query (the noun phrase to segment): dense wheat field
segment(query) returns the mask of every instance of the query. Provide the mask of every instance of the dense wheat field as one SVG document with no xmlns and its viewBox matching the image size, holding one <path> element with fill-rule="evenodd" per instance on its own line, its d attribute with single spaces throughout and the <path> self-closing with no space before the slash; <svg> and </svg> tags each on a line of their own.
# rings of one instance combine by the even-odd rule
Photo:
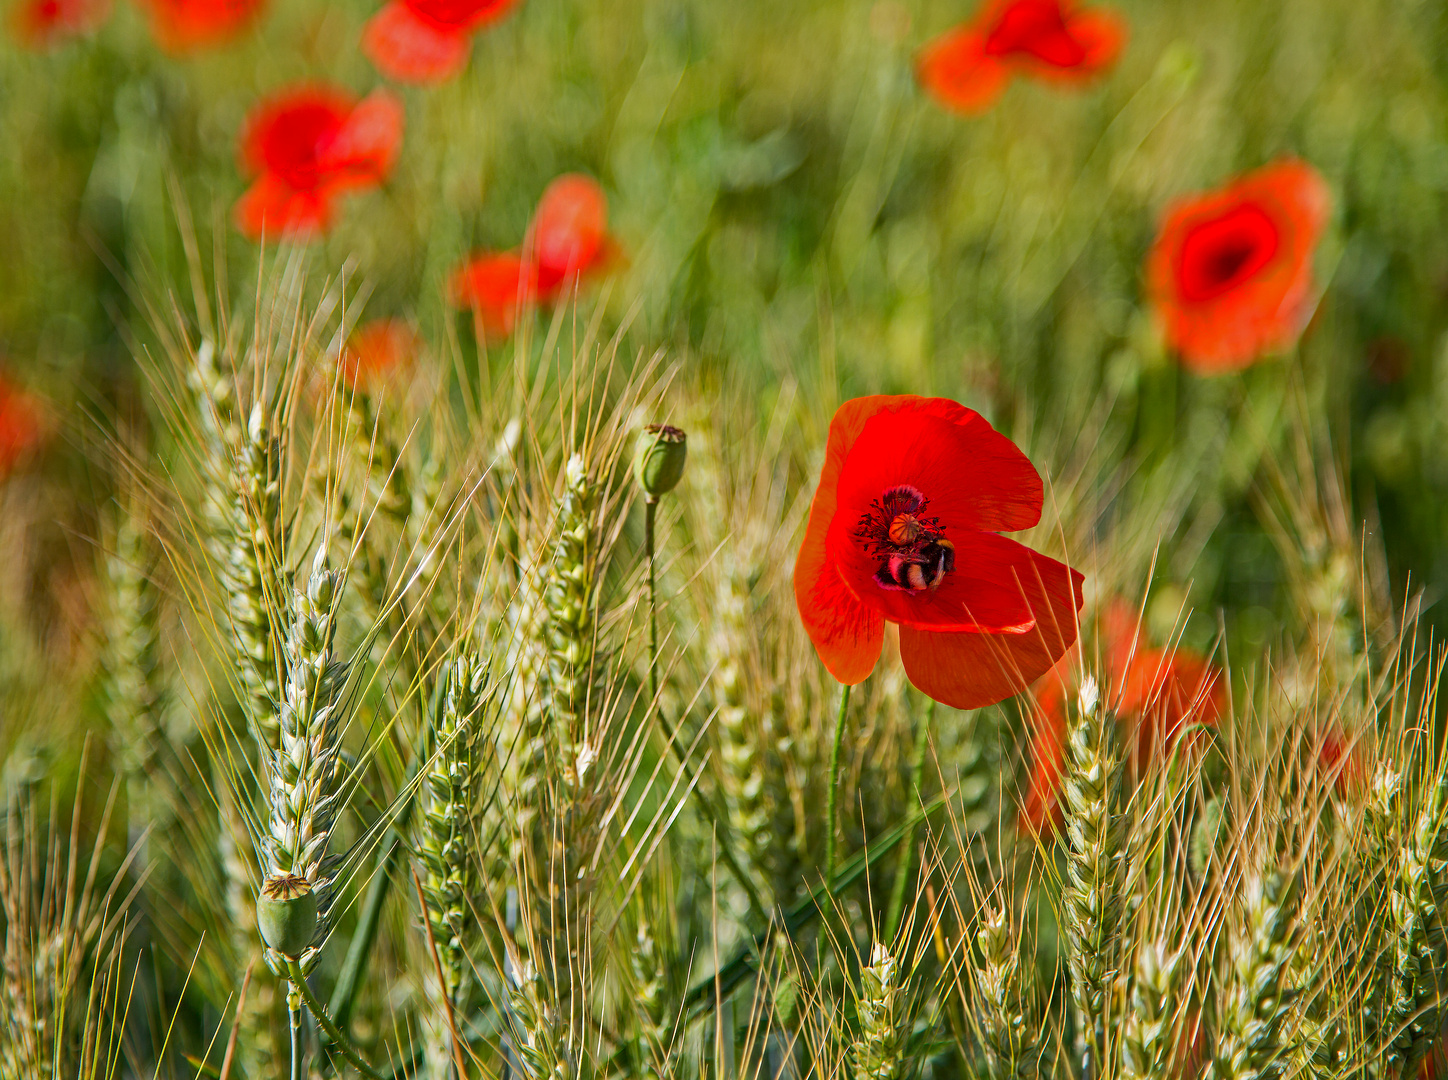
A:
<svg viewBox="0 0 1448 1080">
<path fill-rule="evenodd" d="M 678 0 L 8 0 L 0 56 L 0 1078 L 351 1077 L 465 1080 L 855 1080 L 1202 1078 L 1406 1080 L 1442 1075 L 1448 964 L 1448 760 L 1439 690 L 1448 533 L 1448 11 L 1426 0 L 1095 1 L 1057 0 Z"/>
</svg>

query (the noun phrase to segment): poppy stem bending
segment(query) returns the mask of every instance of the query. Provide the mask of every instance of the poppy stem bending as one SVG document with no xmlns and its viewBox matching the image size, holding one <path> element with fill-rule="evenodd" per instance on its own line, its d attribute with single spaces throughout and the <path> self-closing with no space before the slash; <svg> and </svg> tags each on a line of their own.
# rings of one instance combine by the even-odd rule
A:
<svg viewBox="0 0 1448 1080">
<path fill-rule="evenodd" d="M 914 843 L 914 831 L 913 827 L 903 844 L 889 902 L 882 941 L 888 944 L 894 940 L 902 916 L 906 890 L 913 865 Z M 936 704 L 934 698 L 927 698 L 924 710 L 916 734 L 908 797 L 916 801 L 920 801 L 925 761 L 928 752 L 929 734 L 933 722 Z"/>
<path fill-rule="evenodd" d="M 826 820 L 827 824 L 825 867 L 825 882 L 829 895 L 834 896 L 836 816 L 841 750 L 851 686 L 843 683 L 839 710 L 835 728 L 830 762 Z"/>
<path fill-rule="evenodd" d="M 333 1021 L 322 1004 L 316 1000 L 307 984 L 299 959 L 287 958 L 288 973 L 294 990 L 299 994 L 318 1022 L 347 1060 L 358 1072 L 372 1080 L 381 1080 L 381 1076 L 368 1065 L 346 1035 Z M 294 1071 L 298 1058 L 294 1052 L 293 1065 Z"/>
</svg>

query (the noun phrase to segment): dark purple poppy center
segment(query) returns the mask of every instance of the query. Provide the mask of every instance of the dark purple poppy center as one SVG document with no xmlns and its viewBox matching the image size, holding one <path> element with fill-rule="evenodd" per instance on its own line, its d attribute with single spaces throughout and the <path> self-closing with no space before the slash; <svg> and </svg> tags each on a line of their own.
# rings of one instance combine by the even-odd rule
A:
<svg viewBox="0 0 1448 1080">
<path fill-rule="evenodd" d="M 1086 60 L 1086 49 L 1068 31 L 1060 0 L 1016 0 L 1000 16 L 999 20 L 986 38 L 984 52 L 991 56 L 1026 55 L 1053 67 L 1069 68 L 1081 65 Z"/>
<path fill-rule="evenodd" d="M 935 590 L 955 565 L 955 545 L 944 537 L 944 528 L 937 517 L 925 516 L 930 501 L 914 486 L 900 485 L 886 490 L 859 519 L 853 536 L 871 556 L 879 560 L 879 567 L 874 576 L 881 588 L 893 591 L 921 592 Z"/>
</svg>

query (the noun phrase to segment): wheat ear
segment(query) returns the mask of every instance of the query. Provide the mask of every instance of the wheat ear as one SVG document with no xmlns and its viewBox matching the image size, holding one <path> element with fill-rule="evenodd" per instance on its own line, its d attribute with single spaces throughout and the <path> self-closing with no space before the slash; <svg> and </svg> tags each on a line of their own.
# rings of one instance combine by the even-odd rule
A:
<svg viewBox="0 0 1448 1080">
<path fill-rule="evenodd" d="M 1252 875 L 1245 886 L 1245 923 L 1229 945 L 1229 961 L 1217 1007 L 1217 1035 L 1213 1057 L 1207 1069 L 1208 1080 L 1267 1080 L 1283 1075 L 1287 1061 L 1284 1031 L 1297 994 L 1286 977 L 1294 956 L 1298 890 L 1295 880 L 1275 870 Z"/>
<path fill-rule="evenodd" d="M 1018 978 L 1019 940 L 1006 911 L 983 904 L 976 939 L 981 959 L 975 971 L 975 983 L 979 999 L 978 1019 L 981 1044 L 985 1054 L 988 1075 L 992 1080 L 1027 1079 L 1037 1076 L 1040 1070 L 1040 1051 L 1030 1019 L 1026 1013 Z"/>
<path fill-rule="evenodd" d="M 1098 1076 L 1106 1042 L 1106 1022 L 1116 976 L 1121 913 L 1121 826 L 1118 808 L 1121 764 L 1112 740 L 1113 715 L 1099 704 L 1098 686 L 1089 677 L 1082 685 L 1067 748 L 1067 768 L 1063 786 L 1067 848 L 1067 880 L 1063 892 L 1073 991 L 1081 1033 L 1088 1043 L 1088 1056 L 1083 1072 L 1088 1076 Z"/>
</svg>

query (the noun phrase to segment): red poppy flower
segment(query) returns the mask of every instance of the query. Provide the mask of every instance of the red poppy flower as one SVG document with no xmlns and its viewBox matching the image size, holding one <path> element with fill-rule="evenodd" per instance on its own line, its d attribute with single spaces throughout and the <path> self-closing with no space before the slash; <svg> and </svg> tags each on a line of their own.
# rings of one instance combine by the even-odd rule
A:
<svg viewBox="0 0 1448 1080">
<path fill-rule="evenodd" d="M 149 9 L 155 38 L 162 49 L 175 54 L 222 43 L 240 32 L 257 17 L 266 0 L 145 0 L 145 6 Z"/>
<path fill-rule="evenodd" d="M 418 348 L 417 336 L 408 324 L 399 319 L 378 319 L 369 322 L 356 330 L 342 352 L 340 365 L 343 376 L 350 386 L 370 389 L 411 362 Z"/>
<path fill-rule="evenodd" d="M 580 174 L 567 174 L 552 180 L 540 198 L 525 247 L 530 260 L 535 265 L 538 289 L 545 300 L 559 294 L 574 277 L 595 271 L 606 263 L 611 253 L 612 243 L 607 233 L 607 200 L 601 187 L 595 180 Z"/>
<path fill-rule="evenodd" d="M 1148 291 L 1164 323 L 1167 342 L 1180 353 L 1184 366 L 1208 374 L 1244 368 L 1264 353 L 1290 347 L 1302 331 L 1311 312 L 1312 290 L 1311 259 L 1330 212 L 1331 198 L 1325 182 L 1309 164 L 1287 159 L 1248 174 L 1220 190 L 1179 201 L 1171 207 L 1147 260 Z"/>
<path fill-rule="evenodd" d="M 9 475 L 20 461 L 44 441 L 47 426 L 43 409 L 39 399 L 14 385 L 5 376 L 0 376 L 0 478 Z"/>
<path fill-rule="evenodd" d="M 338 195 L 379 185 L 392 170 L 401 136 L 403 117 L 401 103 L 384 91 L 377 91 L 358 103 L 343 91 L 326 87 L 300 87 L 268 100 L 250 114 L 242 140 L 242 158 L 248 170 L 260 175 L 235 206 L 237 225 L 250 236 L 275 235 L 303 238 L 326 230 L 331 222 L 333 203 Z"/>
<path fill-rule="evenodd" d="M 1126 25 L 1118 15 L 1106 9 L 1081 9 L 1066 0 L 996 0 L 983 6 L 975 19 L 944 34 L 924 47 L 917 60 L 917 78 L 923 87 L 949 109 L 976 115 L 991 107 L 1017 72 L 1064 83 L 1084 83 L 1099 75 L 1117 61 L 1126 38 Z"/>
<path fill-rule="evenodd" d="M 513 332 L 518 314 L 538 301 L 536 274 L 526 271 L 523 257 L 517 252 L 484 252 L 471 257 L 453 272 L 449 285 L 450 299 L 456 307 L 472 309 L 478 316 L 486 335 L 505 337 Z"/>
<path fill-rule="evenodd" d="M 109 15 L 111 5 L 109 0 L 24 0 L 12 11 L 12 20 L 16 35 L 21 42 L 33 48 L 49 48 L 68 38 L 79 36 L 97 29 Z"/>
<path fill-rule="evenodd" d="M 1076 638 L 1082 574 L 996 533 L 1031 528 L 1039 520 L 1043 495 L 1041 479 L 1024 454 L 976 413 L 946 398 L 874 396 L 849 400 L 837 410 L 830 428 L 826 458 L 793 578 L 802 621 L 828 671 L 843 684 L 860 683 L 871 673 L 880 654 L 886 620 L 899 624 L 902 662 L 912 683 L 926 694 L 956 708 L 978 708 L 1015 694 L 1051 667 Z"/>
<path fill-rule="evenodd" d="M 440 82 L 458 73 L 467 63 L 473 33 L 507 14 L 519 0 L 392 0 L 367 23 L 362 40 L 362 51 L 381 72 L 399 81 L 417 83 Z"/>
</svg>

